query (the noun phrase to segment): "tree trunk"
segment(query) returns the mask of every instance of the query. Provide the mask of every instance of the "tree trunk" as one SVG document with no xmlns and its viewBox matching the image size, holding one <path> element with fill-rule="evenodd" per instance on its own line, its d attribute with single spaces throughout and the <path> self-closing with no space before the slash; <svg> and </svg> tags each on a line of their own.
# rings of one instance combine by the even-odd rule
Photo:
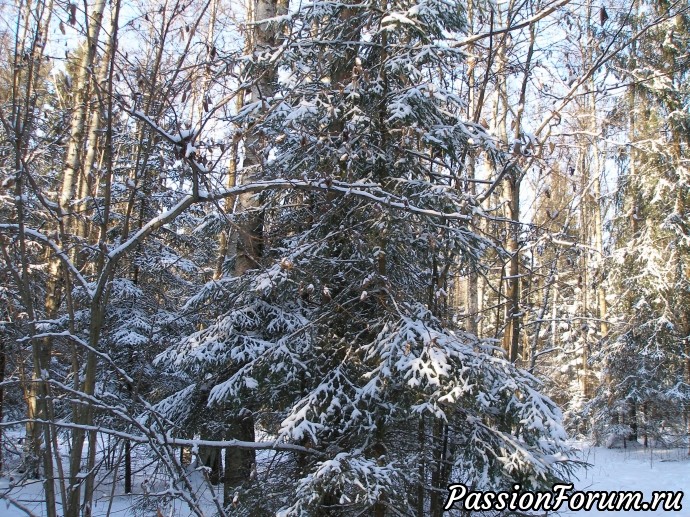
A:
<svg viewBox="0 0 690 517">
<path fill-rule="evenodd" d="M 70 455 L 70 483 L 65 517 L 79 517 L 82 502 L 81 487 L 85 477 L 81 475 L 82 464 L 82 455 L 87 434 L 83 428 L 74 428 L 72 434 L 72 447 Z M 98 349 L 100 334 L 103 325 L 106 293 L 96 293 L 90 308 L 91 318 L 89 328 L 89 344 L 93 349 Z M 84 378 L 81 384 L 81 392 L 88 396 L 93 395 L 96 382 L 96 356 L 94 352 L 87 350 L 84 373 Z M 73 421 L 77 424 L 89 426 L 93 421 L 94 411 L 92 404 L 85 404 L 76 408 Z M 87 471 L 84 498 L 87 511 L 90 515 L 90 504 L 93 498 L 93 469 Z M 87 462 L 87 467 L 95 463 L 95 433 L 89 433 L 90 439 L 94 443 L 89 447 Z"/>
<path fill-rule="evenodd" d="M 446 458 L 448 443 L 448 429 L 445 423 L 439 419 L 434 422 L 433 439 L 433 444 L 434 458 L 431 475 L 431 486 L 432 490 L 430 494 L 430 515 L 433 517 L 441 517 L 443 513 L 444 498 L 442 495 L 443 490 L 448 486 L 448 480 L 449 470 L 446 466 Z"/>
<path fill-rule="evenodd" d="M 235 267 L 235 276 L 242 276 L 245 272 L 258 266 L 258 261 L 262 255 L 263 239 L 263 216 L 255 195 L 249 193 L 238 196 L 234 210 L 239 215 L 237 247 Z M 258 0 L 252 9 L 252 2 L 248 4 L 247 19 L 255 24 L 247 44 L 247 52 L 259 53 L 274 47 L 279 36 L 275 28 L 261 21 L 287 13 L 287 0 Z M 239 484 L 249 480 L 255 463 L 255 451 L 250 449 L 245 450 L 228 448 L 225 456 L 224 505 L 232 504 L 233 488 Z M 244 144 L 244 158 L 241 177 L 232 178 L 239 184 L 246 184 L 260 178 L 264 161 L 262 139 L 261 135 L 251 131 L 247 134 Z M 230 437 L 241 440 L 254 441 L 254 423 L 252 411 L 245 407 L 230 425 Z M 273 97 L 276 69 L 264 73 L 255 83 L 251 89 L 251 102 Z"/>
<path fill-rule="evenodd" d="M 84 129 L 87 116 L 92 75 L 95 62 L 98 39 L 101 29 L 105 0 L 97 0 L 88 18 L 88 32 L 85 50 L 78 68 L 78 73 L 75 83 L 76 90 L 75 101 L 75 109 L 72 115 L 70 125 L 70 133 L 63 173 L 63 179 L 60 193 L 59 204 L 63 216 L 70 220 L 70 204 L 74 196 L 75 180 L 81 166 L 81 152 L 84 141 Z M 65 232 L 69 226 L 63 218 Z"/>
<path fill-rule="evenodd" d="M 685 355 L 686 379 L 686 383 L 690 385 L 690 338 L 685 338 Z M 685 406 L 685 416 L 687 429 L 688 447 L 688 455 L 690 455 L 690 401 Z"/>
<path fill-rule="evenodd" d="M 5 379 L 6 356 L 7 350 L 7 343 L 5 338 L 6 334 L 0 335 L 0 422 L 2 422 L 4 417 L 4 388 L 3 386 Z M 0 430 L 0 473 L 3 468 L 3 453 L 4 441 L 2 432 Z"/>
<path fill-rule="evenodd" d="M 417 438 L 419 447 L 418 474 L 419 481 L 417 486 L 416 509 L 417 517 L 424 517 L 425 503 L 425 496 L 426 468 L 425 448 L 426 439 L 425 418 L 422 413 L 419 418 L 417 433 Z"/>
<path fill-rule="evenodd" d="M 248 193 L 238 196 L 235 211 L 240 215 L 241 221 L 238 225 L 238 235 L 235 271 L 236 276 L 241 276 L 248 270 L 258 266 L 258 258 L 262 255 L 263 237 L 263 218 L 255 194 Z M 255 8 L 248 7 L 248 19 L 255 24 L 251 36 L 247 43 L 247 51 L 256 54 L 274 47 L 277 41 L 278 35 L 275 28 L 260 21 L 287 13 L 287 0 L 259 0 L 254 4 Z M 237 179 L 239 184 L 251 183 L 261 177 L 264 162 L 262 136 L 254 132 L 249 132 L 244 142 L 244 158 L 241 177 Z M 275 69 L 264 73 L 254 84 L 251 89 L 251 101 L 255 102 L 272 97 L 274 89 Z"/>
<path fill-rule="evenodd" d="M 253 449 L 245 450 L 232 447 L 228 447 L 225 452 L 224 487 L 224 504 L 226 507 L 232 503 L 234 492 L 236 487 L 252 479 L 256 468 L 255 463 L 255 452 Z M 245 408 L 240 413 L 238 417 L 231 422 L 229 430 L 230 436 L 235 439 L 252 442 L 255 441 L 254 419 L 251 411 Z"/>
<path fill-rule="evenodd" d="M 586 157 L 589 151 L 582 149 L 580 152 L 578 169 L 581 175 L 582 203 L 579 210 L 580 224 L 580 242 L 587 244 L 589 241 L 590 230 L 591 231 L 587 207 L 584 201 L 587 197 L 586 192 L 589 182 L 589 172 Z M 590 399 L 589 345 L 587 328 L 583 329 L 584 325 L 579 325 L 580 329 L 579 333 L 580 337 L 581 347 L 579 375 L 581 396 L 584 401 Z M 588 251 L 582 252 L 582 263 L 578 280 L 580 291 L 581 312 L 586 318 L 589 313 L 589 287 L 588 270 L 589 266 Z"/>
<path fill-rule="evenodd" d="M 25 211 L 24 164 L 27 153 L 35 103 L 35 88 L 40 69 L 43 46 L 38 43 L 41 37 L 40 25 L 43 20 L 37 20 L 33 37 L 25 38 L 15 49 L 13 68 L 13 87 L 12 110 L 14 165 L 16 173 L 15 203 L 19 233 L 18 237 L 21 263 L 21 274 L 16 279 L 29 324 L 27 329 L 30 336 L 36 334 L 35 320 L 36 316 L 33 299 L 34 294 L 30 286 L 29 258 L 25 236 Z M 26 460 L 24 467 L 29 471 L 29 475 L 36 478 L 40 476 L 39 463 L 41 458 L 44 470 L 44 493 L 48 517 L 56 517 L 56 505 L 53 468 L 52 445 L 52 427 L 48 424 L 38 425 L 36 419 L 48 419 L 46 375 L 42 374 L 50 368 L 50 354 L 46 354 L 45 341 L 33 339 L 31 345 L 33 366 L 32 375 L 27 392 L 27 419 L 25 445 Z M 34 14 L 27 9 L 25 13 L 25 37 L 29 32 L 29 21 Z M 19 60 L 30 56 L 27 66 L 19 65 Z M 41 438 L 46 445 L 41 455 Z M 23 100 L 20 95 L 21 88 L 25 88 Z M 29 48 L 24 47 L 26 41 L 30 41 Z M 52 2 L 47 6 L 52 12 Z"/>
<path fill-rule="evenodd" d="M 125 439 L 124 442 L 124 459 L 125 463 L 124 484 L 124 490 L 125 494 L 132 494 L 132 471 L 131 450 L 131 446 L 130 441 Z"/>
<path fill-rule="evenodd" d="M 27 193 L 24 187 L 25 175 L 30 173 L 25 167 L 28 156 L 38 99 L 38 87 L 41 75 L 45 47 L 44 40 L 45 36 L 43 28 L 49 26 L 53 9 L 53 1 L 39 2 L 34 4 L 20 3 L 18 7 L 17 32 L 11 60 L 11 104 L 8 111 L 9 119 L 3 118 L 4 128 L 9 134 L 5 135 L 12 144 L 13 161 L 10 166 L 14 169 L 16 181 L 14 190 L 16 217 L 18 226 L 19 268 L 13 271 L 28 323 L 25 328 L 29 336 L 35 335 L 37 331 L 35 324 L 37 313 L 34 304 L 34 293 L 31 285 L 30 260 L 25 236 L 27 211 L 25 206 Z M 26 382 L 27 421 L 24 448 L 25 455 L 23 468 L 28 470 L 30 477 L 39 478 L 41 459 L 44 472 L 44 494 L 47 517 L 54 517 L 56 513 L 52 442 L 53 428 L 48 424 L 37 424 L 36 419 L 49 419 L 46 377 L 50 367 L 50 356 L 42 340 L 32 339 L 31 344 L 32 372 L 31 379 Z M 46 447 L 41 451 L 42 442 Z"/>
<path fill-rule="evenodd" d="M 520 308 L 519 247 L 518 242 L 520 229 L 519 218 L 519 180 L 516 176 L 517 171 L 508 179 L 508 219 L 512 222 L 508 223 L 508 239 L 506 249 L 510 256 L 506 293 L 507 304 L 506 309 L 506 330 L 504 336 L 504 346 L 507 351 L 510 362 L 516 362 L 519 356 L 520 330 L 521 319 Z"/>
<path fill-rule="evenodd" d="M 72 115 L 70 125 L 70 134 L 63 171 L 63 175 L 59 198 L 60 216 L 60 233 L 64 244 L 66 243 L 67 235 L 73 224 L 72 209 L 71 204 L 75 194 L 75 179 L 81 168 L 81 155 L 84 142 L 84 132 L 87 115 L 93 69 L 95 62 L 98 40 L 101 29 L 105 0 L 97 0 L 92 9 L 91 14 L 87 14 L 88 28 L 86 47 L 80 63 L 76 80 L 75 110 Z M 79 517 L 81 502 L 81 484 L 83 480 L 81 473 L 81 464 L 85 434 L 84 430 L 74 429 L 73 433 L 70 460 L 68 499 L 65 513 L 65 517 Z M 95 358 L 92 353 L 88 353 L 86 375 L 83 387 L 92 389 L 86 393 L 92 393 L 95 382 Z M 91 408 L 73 405 L 74 422 L 85 424 L 90 422 Z M 52 287 L 56 301 L 59 293 L 57 287 Z M 90 345 L 98 347 L 97 339 L 90 339 Z M 91 338 L 94 334 L 94 321 L 92 313 Z M 48 282 L 56 283 L 59 279 L 52 277 Z M 54 303 L 49 299 L 46 304 Z M 99 319 L 98 326 L 103 322 Z M 95 333 L 99 334 L 100 328 Z"/>
<path fill-rule="evenodd" d="M 601 185 L 601 169 L 599 146 L 595 144 L 594 149 L 594 159 L 595 177 L 593 178 L 594 214 L 594 232 L 595 246 L 598 256 L 597 260 L 598 270 L 596 291 L 597 299 L 600 336 L 603 338 L 608 335 L 608 327 L 607 316 L 608 310 L 606 298 L 606 292 L 604 288 L 604 266 L 603 262 L 604 256 L 603 233 L 603 215 Z M 593 116 L 596 116 L 596 105 L 593 101 Z M 596 118 L 594 121 L 596 125 Z"/>
<path fill-rule="evenodd" d="M 638 430 L 637 407 L 637 403 L 633 400 L 630 405 L 629 413 L 628 417 L 631 430 L 631 432 L 627 438 L 630 441 L 636 443 L 638 438 Z"/>
</svg>

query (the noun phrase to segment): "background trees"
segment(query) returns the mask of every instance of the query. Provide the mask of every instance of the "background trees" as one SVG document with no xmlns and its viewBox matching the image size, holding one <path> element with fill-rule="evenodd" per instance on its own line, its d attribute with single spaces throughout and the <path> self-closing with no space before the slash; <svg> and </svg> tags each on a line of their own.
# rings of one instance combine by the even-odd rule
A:
<svg viewBox="0 0 690 517">
<path fill-rule="evenodd" d="M 619 178 L 618 205 L 613 227 L 617 230 L 613 242 L 611 283 L 619 296 L 613 308 L 616 323 L 609 348 L 602 353 L 607 379 L 598 400 L 616 421 L 629 427 L 629 438 L 652 434 L 659 439 L 658 430 L 687 408 L 688 388 L 687 338 L 689 331 L 685 307 L 687 303 L 687 206 L 688 96 L 685 69 L 688 47 L 688 12 L 674 12 L 673 6 L 662 4 L 655 6 L 639 3 L 631 15 L 633 28 L 644 26 L 651 20 L 660 20 L 621 57 L 614 72 L 627 84 L 627 93 L 620 100 L 620 122 L 627 134 L 629 143 L 621 160 L 626 168 Z M 667 16 L 668 8 L 674 16 Z"/>
</svg>

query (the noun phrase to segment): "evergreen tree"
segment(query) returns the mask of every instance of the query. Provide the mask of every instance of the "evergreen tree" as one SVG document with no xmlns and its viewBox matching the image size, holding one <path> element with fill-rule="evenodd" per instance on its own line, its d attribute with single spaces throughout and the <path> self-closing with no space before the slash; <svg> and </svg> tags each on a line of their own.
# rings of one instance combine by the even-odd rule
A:
<svg viewBox="0 0 690 517">
<path fill-rule="evenodd" d="M 288 188 L 263 190 L 252 209 L 262 213 L 261 252 L 254 268 L 210 282 L 186 304 L 188 309 L 212 308 L 216 319 L 157 358 L 159 365 L 182 370 L 195 382 L 169 400 L 185 407 L 200 400 L 237 418 L 250 411 L 258 430 L 278 441 L 308 447 L 314 454 L 295 453 L 293 457 L 275 456 L 256 466 L 262 485 L 262 499 L 237 496 L 247 514 L 281 509 L 281 514 L 385 514 L 387 507 L 400 514 L 441 515 L 442 491 L 451 480 L 482 488 L 506 488 L 517 482 L 531 488 L 547 486 L 567 469 L 567 462 L 556 461 L 566 449 L 557 406 L 538 393 L 535 379 L 503 360 L 491 344 L 452 327 L 447 300 L 450 274 L 476 264 L 489 244 L 468 229 L 469 214 L 476 209 L 475 200 L 460 190 L 464 152 L 485 152 L 499 167 L 509 164 L 481 125 L 462 120 L 463 101 L 449 77 L 464 57 L 453 45 L 465 27 L 462 4 L 426 0 L 419 3 L 400 1 L 385 4 L 322 2 L 304 5 L 275 20 L 285 37 L 277 47 L 259 49 L 247 62 L 247 84 L 280 63 L 271 95 L 250 99 L 235 119 L 249 133 L 260 136 L 245 145 L 261 146 L 263 160 L 255 166 L 262 181 L 285 181 Z"/>
</svg>

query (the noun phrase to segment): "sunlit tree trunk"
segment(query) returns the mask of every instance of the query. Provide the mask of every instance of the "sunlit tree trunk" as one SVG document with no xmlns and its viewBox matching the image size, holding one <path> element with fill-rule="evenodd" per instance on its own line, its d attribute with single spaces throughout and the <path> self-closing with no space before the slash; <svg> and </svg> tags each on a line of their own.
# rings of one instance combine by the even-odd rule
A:
<svg viewBox="0 0 690 517">
<path fill-rule="evenodd" d="M 8 118 L 3 117 L 4 128 L 10 136 L 14 161 L 12 165 L 15 172 L 15 210 L 18 227 L 19 268 L 12 270 L 28 322 L 24 329 L 30 337 L 36 334 L 36 319 L 41 310 L 34 305 L 34 293 L 31 285 L 30 260 L 25 233 L 28 214 L 25 203 L 28 196 L 31 171 L 26 168 L 39 94 L 38 87 L 44 73 L 43 64 L 45 41 L 53 10 L 53 1 L 19 4 L 11 68 L 11 89 Z M 39 464 L 43 467 L 43 485 L 47 516 L 52 517 L 56 515 L 55 480 L 53 462 L 53 428 L 49 423 L 37 424 L 36 419 L 49 421 L 51 416 L 48 383 L 50 364 L 50 350 L 45 340 L 31 339 L 32 374 L 30 380 L 26 378 L 27 419 L 23 466 L 31 477 L 40 478 Z"/>
<path fill-rule="evenodd" d="M 235 212 L 238 216 L 235 267 L 234 274 L 240 277 L 247 271 L 257 267 L 262 254 L 264 214 L 260 211 L 258 201 L 252 193 L 239 195 L 235 202 Z M 287 0 L 259 0 L 247 3 L 247 21 L 254 24 L 245 48 L 248 53 L 252 53 L 256 56 L 274 47 L 280 35 L 274 25 L 260 22 L 287 13 Z M 249 479 L 255 463 L 255 451 L 250 449 L 243 450 L 228 448 L 225 454 L 224 502 L 226 506 L 232 503 L 233 487 Z M 238 177 L 236 170 L 232 170 L 231 180 L 239 184 L 249 183 L 261 178 L 264 162 L 262 136 L 249 128 L 244 143 L 243 173 Z M 250 408 L 244 408 L 229 426 L 232 437 L 241 440 L 254 441 L 254 419 Z M 251 102 L 263 101 L 271 97 L 275 88 L 276 70 L 267 70 L 253 84 L 250 92 Z"/>
<path fill-rule="evenodd" d="M 90 97 L 93 86 L 93 75 L 106 0 L 97 0 L 90 12 L 86 12 L 88 29 L 85 45 L 75 80 L 75 104 L 70 123 L 70 134 L 68 142 L 58 203 L 60 211 L 60 232 L 62 244 L 66 244 L 72 232 L 77 239 L 86 235 L 79 235 L 79 230 L 86 232 L 86 227 L 78 223 L 72 212 L 75 194 L 85 194 L 87 186 L 85 182 L 80 192 L 76 191 L 78 180 L 83 161 L 82 155 L 85 141 L 85 133 Z M 81 486 L 83 479 L 81 475 L 83 446 L 86 434 L 83 430 L 74 429 L 72 435 L 72 445 L 70 460 L 68 498 L 64 516 L 71 517 L 78 517 L 81 505 Z M 95 368 L 95 359 L 90 353 L 86 365 L 83 388 L 92 388 L 86 393 L 92 393 L 95 379 L 90 379 L 91 373 Z M 92 409 L 73 404 L 74 420 L 78 423 L 89 423 Z M 99 334 L 102 318 L 95 320 L 92 312 L 90 334 Z M 47 303 L 54 303 L 50 298 L 59 299 L 60 289 L 54 286 Z M 97 344 L 97 338 L 89 342 Z M 91 514 L 89 505 L 86 514 Z M 96 442 L 93 434 L 90 440 Z M 73 258 L 77 258 L 75 253 L 71 253 Z M 91 447 L 95 451 L 95 442 Z M 75 372 L 78 379 L 79 373 Z M 95 142 L 90 143 L 95 146 Z"/>
</svg>

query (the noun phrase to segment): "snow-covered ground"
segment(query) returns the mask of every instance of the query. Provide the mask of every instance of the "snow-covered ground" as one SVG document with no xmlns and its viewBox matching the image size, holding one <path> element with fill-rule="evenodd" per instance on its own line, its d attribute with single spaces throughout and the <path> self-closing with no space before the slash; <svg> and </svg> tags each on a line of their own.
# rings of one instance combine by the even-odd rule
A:
<svg viewBox="0 0 690 517">
<path fill-rule="evenodd" d="M 163 475 L 152 472 L 150 457 L 142 447 L 132 447 L 133 476 L 132 481 L 133 494 L 125 494 L 121 479 L 123 467 L 119 468 L 116 473 L 120 478 L 113 488 L 112 473 L 100 480 L 96 487 L 92 517 L 158 517 L 157 504 L 161 500 L 155 496 L 147 497 L 147 493 L 153 494 L 165 491 L 168 487 Z M 42 480 L 21 480 L 21 475 L 14 472 L 8 476 L 0 477 L 0 494 L 7 495 L 16 505 L 8 502 L 6 498 L 0 498 L 0 517 L 17 517 L 30 515 L 38 517 L 45 515 Z M 208 516 L 214 515 L 212 497 L 207 483 L 203 481 L 200 472 L 191 473 L 190 481 L 197 491 L 195 495 L 209 508 Z M 187 517 L 192 515 L 187 504 L 180 498 L 163 507 L 163 517 Z M 102 436 L 98 443 L 100 459 L 104 456 L 104 451 L 110 444 L 107 437 Z M 19 463 L 18 453 L 21 447 L 17 446 L 7 462 L 17 466 Z M 21 432 L 7 433 L 15 442 L 22 436 Z M 216 497 L 222 500 L 222 485 L 216 487 Z M 63 468 L 67 469 L 67 451 L 63 450 Z M 151 511 L 145 510 L 148 501 Z M 62 499 L 57 494 L 58 502 Z"/>
<path fill-rule="evenodd" d="M 690 459 L 685 449 L 667 449 L 638 447 L 623 449 L 608 449 L 600 447 L 591 447 L 582 445 L 582 459 L 593 466 L 588 469 L 581 469 L 576 473 L 579 479 L 574 480 L 575 490 L 586 491 L 602 490 L 613 491 L 632 491 L 639 490 L 645 493 L 645 501 L 651 501 L 653 491 L 683 491 L 687 492 L 683 499 L 683 509 L 678 512 L 671 512 L 660 509 L 645 512 L 621 511 L 599 511 L 595 508 L 589 511 L 560 511 L 559 516 L 568 517 L 577 515 L 608 516 L 639 513 L 649 516 L 663 516 L 690 517 Z M 141 499 L 141 494 L 137 496 L 123 496 L 121 487 L 116 487 L 115 494 L 111 504 L 111 485 L 103 485 L 99 491 L 93 515 L 99 517 L 109 515 L 113 517 L 123 517 L 133 515 L 132 506 L 136 497 Z M 29 483 L 10 490 L 11 497 L 36 515 L 43 515 L 41 502 L 42 492 L 40 483 Z M 28 514 L 0 499 L 0 516 L 5 517 L 18 517 Z M 165 517 L 180 517 L 189 515 L 189 511 L 183 503 L 179 502 L 175 507 L 166 509 Z M 4 493 L 9 490 L 10 478 L 0 478 L 0 490 Z M 212 506 L 209 501 L 209 515 L 213 514 Z M 151 515 L 155 516 L 156 512 L 152 510 Z"/>
<path fill-rule="evenodd" d="M 660 509 L 653 511 L 597 511 L 596 506 L 590 511 L 583 510 L 576 512 L 564 511 L 560 514 L 564 516 L 585 515 L 600 516 L 626 515 L 639 513 L 649 516 L 664 516 L 690 517 L 690 459 L 685 448 L 677 449 L 645 448 L 640 446 L 624 449 L 610 449 L 599 447 L 590 447 L 582 446 L 582 459 L 593 465 L 589 470 L 581 469 L 577 474 L 580 480 L 574 480 L 575 489 L 582 491 L 606 490 L 611 491 L 642 491 L 645 495 L 644 500 L 650 502 L 654 491 L 685 491 L 682 503 L 683 509 L 678 512 L 671 512 Z"/>
<path fill-rule="evenodd" d="M 154 507 L 149 511 L 140 509 L 134 510 L 136 504 L 141 502 L 144 497 L 141 482 L 134 487 L 135 495 L 125 495 L 121 485 L 116 488 L 114 497 L 110 497 L 112 485 L 104 485 L 97 492 L 94 503 L 93 517 L 116 517 L 145 516 L 158 517 L 158 512 Z M 0 499 L 0 517 L 24 517 L 28 515 L 45 516 L 42 499 L 43 490 L 40 481 L 34 481 L 12 489 L 10 493 L 11 498 L 32 513 L 23 510 L 14 505 Z M 192 515 L 187 505 L 180 500 L 166 508 L 162 515 L 166 517 L 187 517 Z M 199 494 L 209 507 L 208 515 L 212 516 L 218 512 L 213 511 L 213 506 L 208 493 Z M 10 480 L 4 476 L 0 481 L 0 491 L 4 493 L 8 491 Z M 222 485 L 217 490 L 217 497 L 222 501 Z M 202 492 L 207 492 L 206 488 L 201 488 Z"/>
</svg>

